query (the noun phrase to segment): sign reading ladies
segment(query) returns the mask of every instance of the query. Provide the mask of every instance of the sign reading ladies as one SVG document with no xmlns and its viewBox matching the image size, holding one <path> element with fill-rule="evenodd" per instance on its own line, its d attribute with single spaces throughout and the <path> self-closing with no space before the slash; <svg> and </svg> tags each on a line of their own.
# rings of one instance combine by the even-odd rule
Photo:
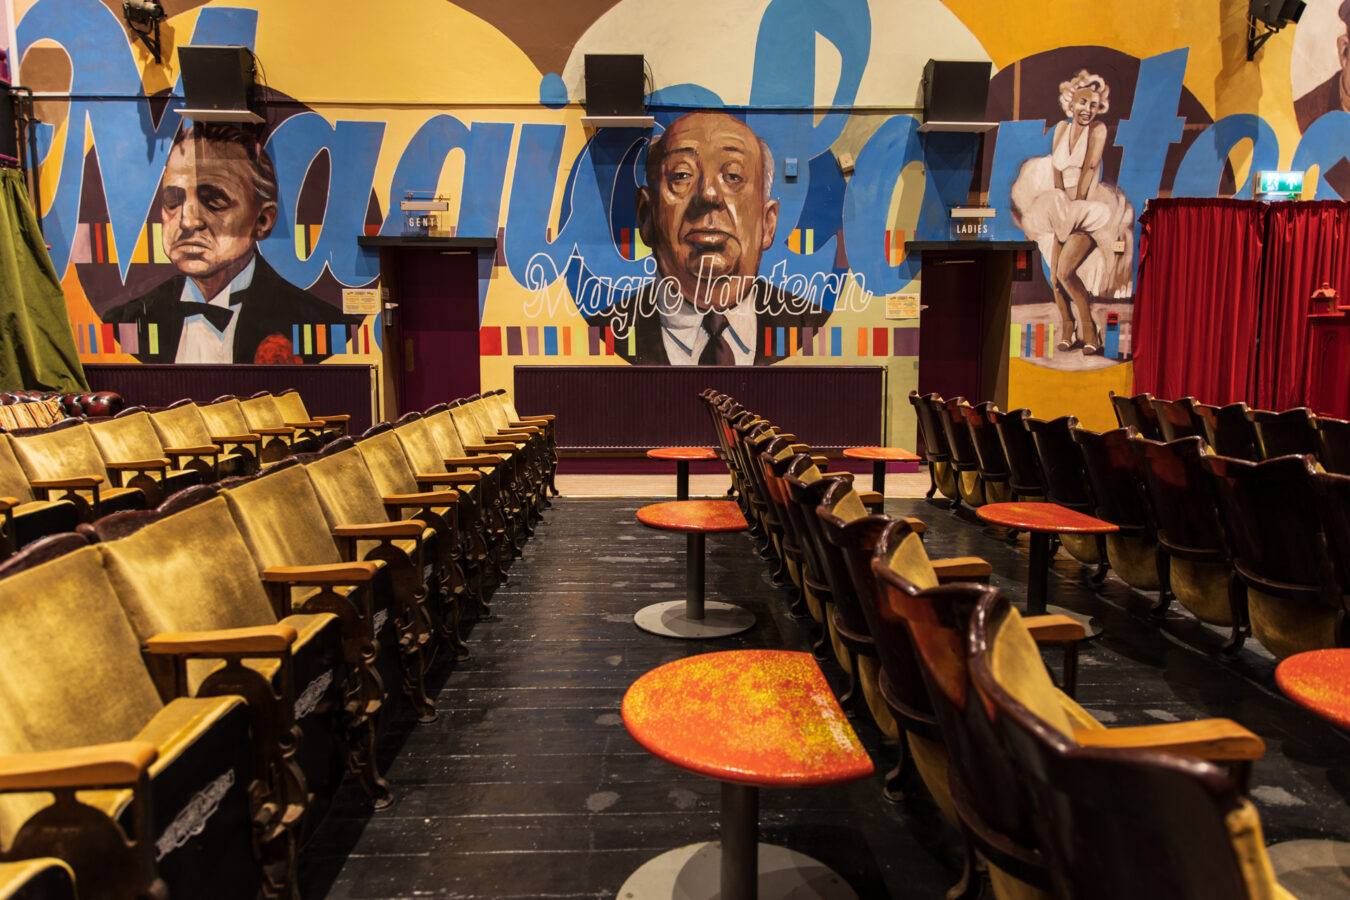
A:
<svg viewBox="0 0 1350 900">
<path fill-rule="evenodd" d="M 587 320 L 593 325 L 610 327 L 615 332 L 615 351 L 635 364 L 710 365 L 766 364 L 774 358 L 774 348 L 766 338 L 766 329 L 820 326 L 829 314 L 759 275 L 760 257 L 774 242 L 778 221 L 778 203 L 771 198 L 775 164 L 769 147 L 744 122 L 724 113 L 700 111 L 681 116 L 647 146 L 646 185 L 637 191 L 636 210 L 639 232 L 655 258 L 658 277 Z"/>
</svg>

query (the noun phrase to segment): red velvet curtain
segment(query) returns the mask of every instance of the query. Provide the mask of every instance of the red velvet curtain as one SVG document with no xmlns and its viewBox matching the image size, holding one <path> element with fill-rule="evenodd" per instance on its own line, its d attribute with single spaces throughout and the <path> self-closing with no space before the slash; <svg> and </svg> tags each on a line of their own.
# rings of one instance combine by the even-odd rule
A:
<svg viewBox="0 0 1350 900">
<path fill-rule="evenodd" d="M 1350 412 L 1350 393 L 1343 388 L 1350 379 L 1347 340 L 1350 335 L 1350 320 L 1309 320 L 1311 293 L 1326 282 L 1338 291 L 1341 303 L 1350 305 L 1350 205 L 1339 201 L 1272 203 L 1267 211 L 1265 272 L 1262 287 L 1261 343 L 1253 401 L 1258 407 L 1277 410 L 1306 405 L 1318 412 L 1345 418 Z"/>
<path fill-rule="evenodd" d="M 1259 290 L 1263 254 L 1264 204 L 1228 199 L 1172 198 L 1152 200 L 1141 218 L 1142 236 L 1132 324 L 1135 393 L 1148 392 L 1168 400 L 1193 395 L 1204 402 L 1220 404 L 1249 399 L 1255 370 Z"/>
</svg>

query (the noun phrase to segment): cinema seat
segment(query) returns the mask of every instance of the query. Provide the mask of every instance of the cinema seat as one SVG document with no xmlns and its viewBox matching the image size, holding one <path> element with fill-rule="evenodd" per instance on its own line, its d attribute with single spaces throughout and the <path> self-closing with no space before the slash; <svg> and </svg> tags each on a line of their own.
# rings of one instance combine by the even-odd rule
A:
<svg viewBox="0 0 1350 900">
<path fill-rule="evenodd" d="M 79 506 L 68 500 L 40 499 L 31 486 L 14 452 L 9 435 L 0 433 L 0 496 L 13 501 L 5 511 L 3 540 L 10 553 L 45 535 L 74 530 L 79 521 Z"/>
<path fill-rule="evenodd" d="M 169 467 L 159 470 L 150 470 L 130 480 L 126 486 L 139 488 L 146 496 L 147 506 L 157 506 L 167 495 L 202 482 L 202 473 L 198 470 L 179 467 L 174 455 L 169 454 L 145 411 L 133 408 L 119 413 L 116 417 L 91 421 L 88 426 L 98 449 L 108 466 L 132 465 L 151 461 L 168 460 Z"/>
<path fill-rule="evenodd" d="M 998 591 L 968 589 L 958 602 L 963 609 L 978 597 L 967 643 L 971 688 L 981 702 L 972 703 L 992 721 L 999 741 L 1011 762 L 1013 778 L 1026 789 L 1032 800 L 1032 822 L 1054 896 L 1130 900 L 1139 898 L 1293 900 L 1275 880 L 1256 809 L 1244 795 L 1244 778 L 1220 767 L 1224 763 L 1242 763 L 1261 754 L 1261 740 L 1225 719 L 1178 723 L 1161 726 L 1083 733 L 1065 716 L 1017 611 Z"/>
<path fill-rule="evenodd" d="M 241 697 L 172 697 L 164 701 L 142 658 L 142 646 L 127 620 L 98 553 L 80 534 L 44 538 L 0 567 L 0 656 L 6 663 L 6 689 L 0 693 L 0 840 L 9 859 L 50 856 L 57 847 L 88 895 L 100 897 L 169 896 L 226 900 L 257 895 L 262 880 L 254 851 L 254 828 L 266 826 L 266 818 L 255 823 L 249 797 L 254 779 L 247 707 Z M 153 656 L 192 653 L 201 648 L 200 635 L 159 635 L 146 649 Z"/>
<path fill-rule="evenodd" d="M 1131 447 L 1141 459 L 1145 492 L 1159 545 L 1163 551 L 1160 574 L 1167 596 L 1176 600 L 1200 621 L 1232 629 L 1223 650 L 1231 654 L 1240 649 L 1246 637 L 1248 612 L 1245 583 L 1238 578 L 1230 558 L 1208 476 L 1201 464 L 1205 443 L 1196 436 L 1164 444 L 1137 436 L 1130 438 Z"/>
<path fill-rule="evenodd" d="M 170 463 L 167 458 L 139 461 L 128 464 L 107 464 L 100 453 L 88 425 L 82 421 L 70 419 L 44 430 L 10 434 L 14 454 L 33 490 L 51 498 L 59 491 L 58 499 L 68 500 L 76 505 L 82 520 L 88 521 L 113 512 L 146 507 L 146 495 L 135 487 L 119 485 L 123 473 L 134 473 L 131 477 L 149 477 L 148 473 L 165 471 Z"/>
<path fill-rule="evenodd" d="M 1142 461 L 1129 444 L 1129 429 L 1121 428 L 1101 433 L 1073 426 L 1070 432 L 1079 449 L 1093 498 L 1092 515 L 1117 526 L 1120 530 L 1104 537 L 1107 560 L 1114 571 L 1128 586 L 1141 591 L 1158 591 L 1161 585 L 1160 570 L 1165 564 L 1141 486 L 1143 478 Z M 1159 603 L 1163 607 L 1171 600 L 1164 591 Z"/>
<path fill-rule="evenodd" d="M 1247 608 L 1252 636 L 1279 659 L 1306 650 L 1344 646 L 1350 643 L 1345 603 L 1317 512 L 1318 500 L 1313 479 L 1315 464 L 1310 456 L 1291 455 L 1254 463 L 1208 454 L 1200 461 L 1209 476 L 1234 569 L 1246 588 Z"/>
<path fill-rule="evenodd" d="M 275 403 L 286 424 L 295 425 L 316 421 L 322 423 L 323 428 L 333 433 L 334 438 L 348 435 L 349 422 L 351 418 L 350 414 L 310 415 L 300 394 L 295 389 L 286 389 L 273 395 Z"/>
<path fill-rule="evenodd" d="M 959 498 L 955 472 L 951 464 L 951 454 L 944 431 L 929 402 L 936 394 L 920 396 L 917 391 L 910 391 L 909 400 L 915 411 L 920 433 L 924 441 L 924 454 L 928 465 L 930 477 L 930 488 L 926 495 L 929 500 L 939 491 L 949 500 L 956 502 Z"/>
<path fill-rule="evenodd" d="M 286 822 L 291 838 L 311 831 L 336 790 L 347 761 L 343 696 L 354 684 L 344 660 L 340 622 L 332 613 L 276 615 L 224 498 L 202 490 L 199 503 L 168 513 L 157 511 L 121 513 L 96 521 L 89 530 L 101 541 L 96 547 L 134 631 L 142 643 L 160 632 L 197 632 L 282 625 L 294 630 L 297 638 L 285 651 L 223 662 L 209 656 L 187 659 L 182 671 L 164 673 L 182 679 L 191 694 L 241 694 L 251 705 L 257 772 L 268 773 L 269 797 L 307 820 Z"/>
<path fill-rule="evenodd" d="M 289 448 L 283 439 L 284 435 L 270 436 L 255 432 L 250 427 L 238 400 L 229 396 L 209 403 L 194 404 L 200 413 L 211 441 L 220 445 L 225 450 L 253 457 L 247 468 L 249 473 L 256 472 L 263 462 L 283 458 L 289 454 Z"/>
<path fill-rule="evenodd" d="M 389 567 L 394 589 L 400 596 L 412 596 L 416 605 L 409 610 L 419 623 L 413 632 L 422 644 L 423 665 L 429 665 L 436 649 L 432 638 L 436 632 L 450 640 L 461 659 L 468 656 L 459 633 L 460 608 L 455 586 L 463 580 L 447 555 L 440 552 L 441 535 L 423 518 L 434 507 L 453 506 L 459 498 L 451 491 L 391 495 L 379 490 L 363 456 L 350 439 L 344 438 L 326 448 L 317 458 L 300 457 L 344 558 L 382 561 Z M 404 510 L 411 510 L 417 518 L 403 518 Z"/>
</svg>

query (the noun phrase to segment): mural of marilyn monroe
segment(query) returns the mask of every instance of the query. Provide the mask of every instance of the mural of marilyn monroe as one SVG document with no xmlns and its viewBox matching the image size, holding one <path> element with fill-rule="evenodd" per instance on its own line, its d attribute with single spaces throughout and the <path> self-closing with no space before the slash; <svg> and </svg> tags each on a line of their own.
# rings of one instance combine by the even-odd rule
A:
<svg viewBox="0 0 1350 900">
<path fill-rule="evenodd" d="M 1028 238 L 1037 242 L 1043 257 L 1049 260 L 1051 286 L 1060 321 L 1058 350 L 1081 349 L 1084 355 L 1100 354 L 1103 346 L 1100 330 L 1091 313 L 1091 296 L 1128 296 L 1132 290 L 1131 271 L 1134 209 L 1118 187 L 1100 182 L 1103 155 L 1107 140 L 1107 126 L 1096 119 L 1109 107 L 1109 87 L 1101 77 L 1083 70 L 1060 85 L 1060 104 L 1067 118 L 1055 126 L 1051 155 L 1026 161 L 1010 192 L 1015 219 Z M 1114 243 L 1124 241 L 1124 253 L 1115 253 Z"/>
</svg>

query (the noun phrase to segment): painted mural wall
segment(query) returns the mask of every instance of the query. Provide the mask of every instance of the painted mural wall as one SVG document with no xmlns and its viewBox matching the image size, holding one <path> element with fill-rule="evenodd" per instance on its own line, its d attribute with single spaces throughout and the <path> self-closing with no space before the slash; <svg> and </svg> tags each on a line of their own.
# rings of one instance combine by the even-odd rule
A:
<svg viewBox="0 0 1350 900">
<path fill-rule="evenodd" d="M 126 30 L 115 0 L 12 0 L 18 80 L 39 93 L 40 213 L 85 361 L 380 362 L 385 329 L 380 314 L 343 314 L 343 290 L 379 287 L 379 255 L 356 238 L 404 232 L 403 197 L 446 197 L 437 228 L 449 236 L 498 238 L 496 256 L 479 267 L 480 366 L 484 385 L 510 384 L 513 366 L 544 363 L 625 364 L 883 365 L 889 368 L 888 443 L 913 444 L 914 424 L 905 396 L 917 383 L 920 316 L 900 300 L 919 292 L 919 260 L 905 241 L 952 239 L 951 206 L 989 205 L 977 238 L 1035 242 L 1016 267 L 1009 346 L 1008 403 L 1048 417 L 1073 411 L 1091 426 L 1112 423 L 1105 392 L 1130 389 L 1132 303 L 1142 209 L 1153 196 L 1249 196 L 1254 169 L 1309 169 L 1307 196 L 1350 198 L 1346 2 L 1311 0 L 1301 24 L 1271 39 L 1253 63 L 1245 61 L 1246 2 L 1106 4 L 1089 14 L 1059 3 L 976 0 L 588 0 L 576 3 L 408 0 L 384 6 L 345 0 L 167 1 L 162 65 Z M 182 127 L 177 46 L 247 45 L 259 59 L 265 125 Z M 992 62 L 987 118 L 1000 124 L 984 136 L 920 132 L 921 77 L 928 58 Z M 594 52 L 644 53 L 653 130 L 583 126 L 583 57 Z"/>
</svg>

